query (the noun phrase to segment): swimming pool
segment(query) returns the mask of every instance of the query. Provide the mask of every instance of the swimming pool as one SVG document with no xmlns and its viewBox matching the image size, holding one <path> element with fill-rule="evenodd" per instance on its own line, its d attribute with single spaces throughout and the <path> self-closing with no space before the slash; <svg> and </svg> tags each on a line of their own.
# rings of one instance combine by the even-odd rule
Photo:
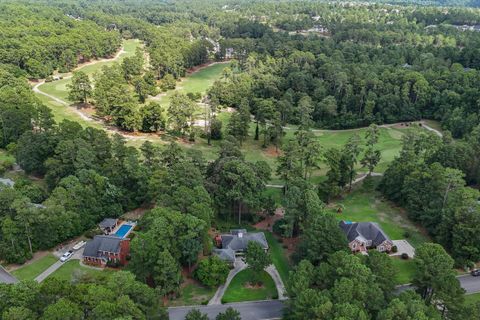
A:
<svg viewBox="0 0 480 320">
<path fill-rule="evenodd" d="M 114 235 L 118 237 L 124 238 L 130 231 L 134 226 L 132 225 L 127 224 L 123 224 L 115 233 Z"/>
</svg>

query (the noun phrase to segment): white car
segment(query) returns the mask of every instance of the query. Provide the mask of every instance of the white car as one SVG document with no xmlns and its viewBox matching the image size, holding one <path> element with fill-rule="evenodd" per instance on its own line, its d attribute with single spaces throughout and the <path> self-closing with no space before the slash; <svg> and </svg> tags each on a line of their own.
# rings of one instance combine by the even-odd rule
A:
<svg viewBox="0 0 480 320">
<path fill-rule="evenodd" d="M 73 251 L 72 250 L 68 250 L 70 251 L 65 252 L 60 259 L 61 262 L 64 262 L 68 260 L 73 255 Z"/>
</svg>

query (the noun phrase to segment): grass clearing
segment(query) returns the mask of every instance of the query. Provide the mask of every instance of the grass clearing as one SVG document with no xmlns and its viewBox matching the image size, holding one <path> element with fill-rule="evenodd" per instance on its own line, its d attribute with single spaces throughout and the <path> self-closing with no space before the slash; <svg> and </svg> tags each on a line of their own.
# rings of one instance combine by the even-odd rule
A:
<svg viewBox="0 0 480 320">
<path fill-rule="evenodd" d="M 177 299 L 169 301 L 169 306 L 183 306 L 196 305 L 207 304 L 210 299 L 212 298 L 216 291 L 216 288 L 209 288 L 202 285 L 196 282 L 191 282 L 186 285 L 181 287 L 179 295 Z"/>
<path fill-rule="evenodd" d="M 75 277 L 86 276 L 90 276 L 92 277 L 104 274 L 105 273 L 115 272 L 110 269 L 99 270 L 80 265 L 80 260 L 71 260 L 66 262 L 57 270 L 50 276 L 56 278 L 60 280 L 71 281 Z"/>
<path fill-rule="evenodd" d="M 222 303 L 226 303 L 272 299 L 278 299 L 278 294 L 273 280 L 267 272 L 263 271 L 261 275 L 263 286 L 259 288 L 254 288 L 247 286 L 254 277 L 253 272 L 249 269 L 245 269 L 236 275 L 228 287 L 222 299 Z"/>
<path fill-rule="evenodd" d="M 289 278 L 289 274 L 291 267 L 282 244 L 279 242 L 271 232 L 264 231 L 266 237 L 269 245 L 269 250 L 273 263 L 278 271 L 285 285 L 287 283 Z"/>
<path fill-rule="evenodd" d="M 396 271 L 395 283 L 398 285 L 406 284 L 411 283 L 412 280 L 415 273 L 415 264 L 413 259 L 404 260 L 398 257 L 391 257 L 392 263 Z"/>
<path fill-rule="evenodd" d="M 33 280 L 44 271 L 52 265 L 58 260 L 53 254 L 49 254 L 36 261 L 22 267 L 12 272 L 15 277 L 20 280 Z"/>
<path fill-rule="evenodd" d="M 428 241 L 428 237 L 421 233 L 419 229 L 407 218 L 405 213 L 399 208 L 393 206 L 390 202 L 386 201 L 378 191 L 374 190 L 375 186 L 380 180 L 378 177 L 372 178 L 375 185 L 369 188 L 363 185 L 357 187 L 343 198 L 329 205 L 329 210 L 335 214 L 339 220 L 346 220 L 356 222 L 377 222 L 392 240 L 397 240 L 406 239 L 413 247 L 417 247 L 424 242 Z M 335 213 L 340 204 L 343 205 L 343 212 L 340 214 Z"/>
<path fill-rule="evenodd" d="M 476 303 L 480 303 L 480 293 L 477 293 L 473 294 L 465 295 L 465 303 L 470 304 Z"/>
</svg>

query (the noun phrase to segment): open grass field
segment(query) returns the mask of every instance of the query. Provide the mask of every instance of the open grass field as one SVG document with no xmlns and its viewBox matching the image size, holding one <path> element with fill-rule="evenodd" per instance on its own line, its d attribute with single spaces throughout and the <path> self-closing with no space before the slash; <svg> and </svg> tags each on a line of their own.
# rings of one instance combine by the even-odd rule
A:
<svg viewBox="0 0 480 320">
<path fill-rule="evenodd" d="M 195 282 L 193 282 L 181 287 L 180 290 L 179 297 L 173 300 L 169 301 L 169 306 L 182 306 L 197 305 L 206 304 L 213 296 L 215 294 L 216 288 L 211 288 L 205 287 Z"/>
<path fill-rule="evenodd" d="M 465 297 L 465 301 L 467 304 L 480 303 L 480 293 L 477 293 L 475 294 L 466 295 Z"/>
<path fill-rule="evenodd" d="M 329 209 L 336 214 L 339 220 L 346 220 L 356 222 L 377 222 L 392 240 L 396 240 L 405 239 L 409 241 L 412 246 L 416 247 L 424 242 L 428 241 L 428 238 L 407 218 L 405 213 L 399 208 L 395 207 L 389 202 L 383 199 L 380 193 L 370 188 L 366 188 L 363 184 L 357 187 L 343 198 L 329 205 Z M 338 215 L 336 212 L 340 204 L 344 207 L 343 212 Z M 380 178 L 372 178 L 376 184 Z"/>
<path fill-rule="evenodd" d="M 401 259 L 398 257 L 391 257 L 392 262 L 394 267 L 395 267 L 396 271 L 395 283 L 398 285 L 411 283 L 412 280 L 415 272 L 415 265 L 414 260 L 410 259 L 406 260 Z"/>
<path fill-rule="evenodd" d="M 222 299 L 222 303 L 226 303 L 272 299 L 278 298 L 278 294 L 274 282 L 268 273 L 264 271 L 261 275 L 263 286 L 259 288 L 252 288 L 248 287 L 249 282 L 254 278 L 251 269 L 245 269 L 235 276 L 227 289 Z"/>
<path fill-rule="evenodd" d="M 74 276 L 81 276 L 86 275 L 95 276 L 104 273 L 115 272 L 109 269 L 101 270 L 94 269 L 80 265 L 79 260 L 71 260 L 66 262 L 56 271 L 50 276 L 56 278 L 60 280 L 71 281 Z"/>
<path fill-rule="evenodd" d="M 134 56 L 136 48 L 140 46 L 141 42 L 137 40 L 125 40 L 123 44 L 123 49 L 124 51 L 120 54 L 118 59 L 114 61 L 98 61 L 98 62 L 86 65 L 78 69 L 84 72 L 91 77 L 103 67 L 112 65 L 112 64 L 121 62 L 125 57 Z M 68 101 L 68 93 L 67 84 L 72 83 L 70 78 L 63 79 L 46 83 L 40 86 L 39 89 L 44 92 L 59 98 L 65 101 Z"/>
<path fill-rule="evenodd" d="M 277 269 L 285 285 L 288 281 L 289 277 L 289 273 L 291 269 L 291 266 L 286 255 L 286 253 L 280 242 L 277 240 L 273 234 L 269 232 L 265 232 L 266 237 L 269 245 L 269 250 L 273 263 Z"/>
<path fill-rule="evenodd" d="M 44 257 L 30 264 L 24 266 L 12 272 L 15 277 L 20 280 L 33 280 L 44 271 L 58 260 L 53 254 L 49 254 Z"/>
</svg>

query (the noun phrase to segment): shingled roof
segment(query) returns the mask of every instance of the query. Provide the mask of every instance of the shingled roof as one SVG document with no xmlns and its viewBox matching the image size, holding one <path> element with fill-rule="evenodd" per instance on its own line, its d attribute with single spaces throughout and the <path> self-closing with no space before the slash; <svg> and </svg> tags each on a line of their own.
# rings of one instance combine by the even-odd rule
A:
<svg viewBox="0 0 480 320">
<path fill-rule="evenodd" d="M 85 257 L 103 257 L 103 252 L 114 253 L 120 253 L 120 245 L 123 239 L 115 236 L 111 236 L 97 235 L 90 241 L 88 241 L 85 247 L 83 255 Z"/>
<path fill-rule="evenodd" d="M 263 232 L 248 232 L 243 229 L 234 229 L 236 230 L 231 230 L 230 234 L 222 235 L 222 248 L 225 249 L 229 248 L 235 251 L 242 251 L 246 250 L 247 246 L 250 241 L 254 241 L 260 244 L 264 249 L 268 249 L 268 243 L 265 236 Z"/>
<path fill-rule="evenodd" d="M 375 247 L 381 244 L 386 240 L 390 241 L 389 237 L 385 234 L 378 224 L 373 222 L 351 222 L 341 221 L 339 225 L 345 234 L 349 243 L 357 239 L 363 242 L 367 241 L 371 241 L 371 246 Z"/>
<path fill-rule="evenodd" d="M 225 261 L 234 262 L 235 260 L 235 253 L 232 249 L 228 248 L 226 249 L 215 249 L 214 252 L 220 259 Z"/>
<path fill-rule="evenodd" d="M 111 218 L 107 218 L 105 219 L 99 223 L 99 225 L 102 229 L 115 227 L 117 223 L 118 219 Z"/>
</svg>

